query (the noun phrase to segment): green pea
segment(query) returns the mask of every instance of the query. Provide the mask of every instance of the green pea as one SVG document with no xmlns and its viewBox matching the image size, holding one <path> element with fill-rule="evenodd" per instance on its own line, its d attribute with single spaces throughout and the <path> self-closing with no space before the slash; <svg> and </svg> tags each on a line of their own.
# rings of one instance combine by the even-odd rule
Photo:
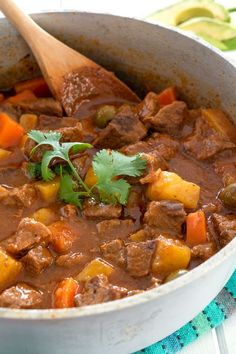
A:
<svg viewBox="0 0 236 354">
<path fill-rule="evenodd" d="M 115 106 L 111 105 L 105 105 L 101 107 L 100 107 L 96 113 L 94 117 L 94 122 L 98 128 L 105 128 L 109 122 L 113 119 L 116 113 L 116 109 Z"/>
<path fill-rule="evenodd" d="M 219 197 L 223 203 L 227 206 L 234 208 L 236 207 L 236 183 L 232 183 L 223 189 L 222 190 L 219 195 Z"/>
</svg>

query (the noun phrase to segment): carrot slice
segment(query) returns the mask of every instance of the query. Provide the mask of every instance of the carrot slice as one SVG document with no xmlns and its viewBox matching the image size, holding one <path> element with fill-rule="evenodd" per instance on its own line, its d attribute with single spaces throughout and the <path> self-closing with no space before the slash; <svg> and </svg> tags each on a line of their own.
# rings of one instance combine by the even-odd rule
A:
<svg viewBox="0 0 236 354">
<path fill-rule="evenodd" d="M 7 98 L 5 102 L 8 102 L 13 104 L 17 104 L 23 101 L 33 101 L 37 99 L 37 98 L 34 93 L 30 90 L 25 90 L 19 93 L 14 96 Z"/>
<path fill-rule="evenodd" d="M 74 298 L 79 288 L 77 281 L 72 278 L 64 278 L 58 285 L 54 293 L 54 307 L 57 308 L 68 308 L 73 307 L 75 306 L 74 302 Z"/>
<path fill-rule="evenodd" d="M 162 107 L 168 105 L 172 103 L 177 100 L 176 95 L 176 91 L 174 87 L 170 87 L 162 91 L 158 96 L 158 101 L 160 106 Z"/>
<path fill-rule="evenodd" d="M 55 251 L 60 254 L 66 253 L 67 252 L 71 249 L 74 238 L 74 235 L 69 225 L 66 223 L 62 221 L 57 221 L 49 226 L 49 228 L 52 234 L 51 241 L 52 246 Z"/>
<path fill-rule="evenodd" d="M 204 212 L 200 210 L 193 213 L 188 214 L 186 221 L 187 228 L 187 232 L 186 241 L 188 244 L 192 246 L 200 244 L 207 242 L 207 237 L 206 220 Z"/>
<path fill-rule="evenodd" d="M 12 119 L 6 114 L 4 113 L 0 113 L 0 147 L 2 148 L 6 148 L 16 146 L 19 144 L 23 135 L 24 131 L 21 125 L 16 122 Z"/>
<path fill-rule="evenodd" d="M 18 93 L 19 93 L 26 90 L 30 90 L 38 97 L 46 97 L 51 96 L 51 93 L 47 84 L 43 77 L 39 77 L 37 78 L 31 79 L 16 83 L 14 86 L 15 92 Z"/>
</svg>

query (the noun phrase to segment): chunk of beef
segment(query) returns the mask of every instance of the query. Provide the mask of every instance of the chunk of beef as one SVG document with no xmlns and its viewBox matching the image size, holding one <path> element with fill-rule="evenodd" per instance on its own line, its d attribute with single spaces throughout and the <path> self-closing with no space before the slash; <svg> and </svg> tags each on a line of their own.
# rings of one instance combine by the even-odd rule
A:
<svg viewBox="0 0 236 354">
<path fill-rule="evenodd" d="M 109 261 L 121 267 L 124 267 L 126 264 L 126 251 L 124 243 L 124 241 L 119 239 L 116 239 L 109 242 L 105 242 L 105 243 L 101 245 L 101 251 L 104 258 Z"/>
<path fill-rule="evenodd" d="M 156 114 L 157 115 L 148 116 L 144 118 L 143 122 L 146 123 L 150 124 L 151 127 L 161 132 L 163 132 L 173 136 L 178 135 L 181 127 L 187 115 L 187 107 L 185 102 L 180 101 L 176 101 L 160 109 Z"/>
<path fill-rule="evenodd" d="M 75 300 L 76 306 L 80 307 L 81 306 L 96 304 L 102 303 L 122 298 L 127 295 L 127 289 L 122 287 L 116 286 L 109 283 L 107 277 L 103 275 L 99 275 L 91 279 L 86 282 L 82 293 L 76 295 Z"/>
<path fill-rule="evenodd" d="M 71 204 L 67 204 L 60 209 L 60 213 L 63 218 L 70 218 L 68 219 L 76 217 L 78 214 L 78 210 L 76 206 Z"/>
<path fill-rule="evenodd" d="M 67 117 L 62 117 L 47 115 L 40 115 L 38 118 L 38 120 L 37 129 L 44 130 L 53 130 L 58 129 L 64 127 L 71 127 L 75 126 L 78 122 L 78 120 L 77 118 Z"/>
<path fill-rule="evenodd" d="M 61 138 L 61 142 L 77 142 L 81 140 L 83 136 L 83 132 L 81 123 L 77 121 L 76 125 L 68 127 L 61 128 L 57 130 L 57 131 L 61 133 L 62 137 Z"/>
<path fill-rule="evenodd" d="M 156 152 L 163 158 L 167 160 L 171 159 L 175 154 L 179 147 L 179 141 L 175 140 L 168 135 L 156 133 L 155 133 L 151 135 L 152 136 L 148 139 L 148 143 L 153 149 Z"/>
<path fill-rule="evenodd" d="M 9 239 L 9 242 L 7 246 L 7 251 L 17 256 L 21 256 L 27 253 L 30 249 L 34 248 L 37 244 L 47 245 L 50 240 L 51 236 L 51 232 L 45 225 L 30 218 L 26 217 L 27 218 L 22 219 L 19 225 L 15 235 Z"/>
<path fill-rule="evenodd" d="M 195 157 L 200 160 L 204 160 L 210 158 L 214 156 L 218 153 L 224 150 L 234 148 L 236 147 L 233 143 L 225 139 L 225 137 L 219 135 L 215 130 L 210 127 L 206 121 L 205 122 L 200 116 L 196 121 L 194 132 L 194 134 L 188 137 L 184 143 L 184 147 L 187 152 Z"/>
<path fill-rule="evenodd" d="M 137 105 L 136 108 L 137 114 L 141 121 L 146 117 L 153 116 L 157 113 L 159 109 L 158 96 L 157 94 L 153 92 L 149 92 L 145 97 L 142 102 Z"/>
<path fill-rule="evenodd" d="M 113 219 L 109 220 L 105 220 L 100 222 L 96 225 L 99 236 L 99 238 L 107 240 L 111 240 L 115 238 L 119 238 L 124 239 L 132 232 L 134 231 L 134 223 L 133 221 L 129 219 L 125 220 L 116 219 Z"/>
<path fill-rule="evenodd" d="M 236 215 L 224 215 L 226 216 L 220 215 L 216 213 L 212 215 L 212 219 L 214 226 L 215 229 L 217 233 L 220 246 L 223 247 L 226 245 L 236 237 Z"/>
<path fill-rule="evenodd" d="M 142 158 L 146 160 L 146 172 L 143 174 L 145 175 L 149 174 L 158 170 L 159 169 L 164 170 L 168 169 L 168 165 L 165 159 L 161 157 L 158 153 L 152 152 L 150 153 L 142 153 Z"/>
<path fill-rule="evenodd" d="M 139 185 L 135 185 L 137 186 L 132 186 L 130 190 L 126 207 L 124 209 L 124 213 L 125 217 L 130 217 L 135 220 L 140 219 L 142 215 L 142 213 L 145 207 L 145 198 L 143 192 L 143 188 Z"/>
<path fill-rule="evenodd" d="M 126 248 L 127 250 L 127 270 L 131 276 L 136 277 L 142 277 L 148 275 L 150 271 L 151 263 L 153 255 L 155 251 L 156 246 L 156 242 L 155 240 L 151 240 L 151 241 L 132 243 L 128 244 Z"/>
<path fill-rule="evenodd" d="M 116 205 L 100 203 L 97 203 L 93 200 L 88 200 L 83 204 L 83 208 L 82 215 L 89 219 L 111 219 L 118 218 L 121 216 L 122 208 L 120 205 Z"/>
<path fill-rule="evenodd" d="M 201 244 L 194 246 L 191 251 L 193 257 L 199 258 L 203 260 L 206 260 L 213 256 L 216 252 L 216 248 L 213 242 L 208 242 L 210 243 Z"/>
<path fill-rule="evenodd" d="M 54 130 L 60 132 L 62 136 L 60 140 L 62 142 L 71 142 L 80 141 L 82 137 L 82 128 L 81 123 L 78 122 L 75 126 L 71 127 L 61 128 L 57 130 Z M 24 151 L 25 155 L 29 157 L 30 155 L 32 161 L 36 162 L 40 162 L 42 159 L 43 154 L 47 151 L 51 150 L 51 147 L 48 145 L 43 145 L 36 149 L 36 150 L 32 156 L 31 156 L 31 152 L 32 150 L 37 144 L 34 140 L 30 139 L 27 139 L 24 145 Z"/>
<path fill-rule="evenodd" d="M 236 166 L 231 165 L 230 167 L 229 165 L 224 169 L 222 179 L 224 186 L 227 186 L 231 184 L 236 183 Z"/>
<path fill-rule="evenodd" d="M 7 188 L 1 186 L 0 197 L 1 202 L 5 205 L 7 205 L 11 206 L 16 205 L 22 207 L 29 208 L 33 204 L 36 199 L 37 195 L 36 191 L 33 185 L 29 184 L 24 185 L 20 187 L 16 187 L 11 189 L 5 189 Z"/>
<path fill-rule="evenodd" d="M 149 153 L 153 151 L 154 149 L 149 143 L 148 145 L 148 140 L 146 141 L 140 141 L 136 143 L 125 146 L 119 150 L 124 154 L 129 155 L 131 156 L 140 153 Z"/>
<path fill-rule="evenodd" d="M 88 257 L 80 252 L 70 252 L 72 253 L 65 254 L 58 257 L 56 261 L 56 264 L 59 266 L 67 268 L 70 268 L 77 265 L 83 265 L 88 261 Z"/>
<path fill-rule="evenodd" d="M 33 113 L 38 115 L 42 114 L 55 116 L 62 117 L 63 113 L 62 107 L 60 103 L 52 98 L 38 98 L 37 100 L 28 102 L 24 102 L 24 101 L 20 102 L 15 105 L 13 103 L 13 107 L 15 107 L 21 111 L 21 114 L 28 113 Z"/>
<path fill-rule="evenodd" d="M 141 157 L 146 161 L 146 167 L 143 173 L 142 172 L 142 177 L 126 177 L 126 180 L 132 185 L 140 184 L 140 181 L 142 184 L 142 179 L 146 177 L 146 176 L 153 175 L 151 174 L 159 169 L 163 170 L 167 170 L 168 168 L 168 164 L 166 160 L 160 156 L 158 152 L 152 151 L 154 152 L 146 153 L 141 153 Z"/>
<path fill-rule="evenodd" d="M 5 167 L 0 168 L 0 185 L 2 184 L 6 184 L 6 180 L 7 181 L 7 185 L 14 187 L 18 187 L 28 183 L 29 179 L 28 180 L 27 173 L 28 171 L 25 170 L 25 162 L 23 162 L 21 166 L 21 168 Z"/>
<path fill-rule="evenodd" d="M 221 211 L 222 207 L 222 203 L 218 200 L 217 199 L 213 202 L 215 203 L 210 203 L 202 205 L 202 210 L 203 210 L 205 214 L 211 215 L 213 213 L 219 213 Z"/>
<path fill-rule="evenodd" d="M 81 154 L 79 157 L 73 158 L 72 162 L 78 173 L 81 177 L 83 179 L 84 179 L 86 174 L 88 170 L 91 165 L 91 159 L 92 161 L 91 155 L 84 153 L 85 154 Z"/>
<path fill-rule="evenodd" d="M 0 105 L 0 111 L 5 113 L 10 116 L 13 120 L 18 121 L 19 121 L 21 114 L 22 114 L 20 109 L 16 106 L 15 106 L 8 102 L 4 102 L 4 100 Z"/>
<path fill-rule="evenodd" d="M 0 307 L 5 307 L 19 309 L 29 309 L 40 308 L 42 303 L 43 295 L 42 293 L 36 290 L 30 286 L 26 284 L 22 283 L 15 285 L 3 291 L 0 296 Z"/>
<path fill-rule="evenodd" d="M 144 216 L 144 221 L 148 226 L 156 228 L 161 232 L 176 235 L 181 235 L 181 228 L 183 223 L 185 222 L 186 214 L 182 203 L 175 201 L 162 200 L 164 201 L 153 201 L 148 204 L 147 210 Z"/>
<path fill-rule="evenodd" d="M 37 128 L 37 129 L 42 130 L 53 130 L 61 128 L 61 118 L 57 116 L 47 115 L 43 114 L 38 117 Z"/>
<path fill-rule="evenodd" d="M 32 249 L 21 259 L 25 265 L 26 269 L 31 273 L 35 274 L 39 274 L 40 273 L 52 264 L 53 260 L 53 256 L 52 255 L 46 247 L 43 247 L 40 245 Z"/>
<path fill-rule="evenodd" d="M 135 143 L 140 140 L 145 136 L 147 131 L 145 127 L 135 115 L 130 106 L 126 105 L 120 110 L 112 121 L 108 124 L 106 128 L 101 131 L 98 136 L 95 140 L 93 144 L 99 148 L 107 148 L 116 149 L 121 147 L 125 145 Z"/>
<path fill-rule="evenodd" d="M 150 138 L 145 141 L 140 141 L 135 144 L 132 144 L 125 147 L 121 149 L 121 152 L 127 155 L 134 155 L 138 153 L 145 153 L 150 154 L 148 153 L 154 154 L 154 156 L 160 157 L 163 159 L 168 160 L 172 158 L 175 154 L 178 149 L 179 145 L 178 141 L 165 134 L 164 134 L 155 133 L 150 136 Z"/>
<path fill-rule="evenodd" d="M 228 160 L 224 158 L 224 160 L 222 161 L 218 161 L 214 164 L 215 172 L 221 176 L 222 176 L 222 180 L 225 187 L 226 186 L 233 183 L 236 183 L 236 160 L 235 155 L 233 159 L 234 160 L 228 159 Z"/>
<path fill-rule="evenodd" d="M 83 139 L 84 142 L 91 143 L 95 140 L 98 135 L 98 133 L 97 129 L 94 129 L 94 120 L 92 116 L 84 118 L 83 118 L 81 122 L 83 129 L 84 138 Z"/>
</svg>

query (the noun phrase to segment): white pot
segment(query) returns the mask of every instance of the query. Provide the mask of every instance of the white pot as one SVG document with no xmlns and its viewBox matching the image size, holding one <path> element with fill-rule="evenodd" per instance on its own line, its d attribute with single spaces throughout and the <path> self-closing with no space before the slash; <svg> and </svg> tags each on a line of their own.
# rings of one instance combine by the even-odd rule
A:
<svg viewBox="0 0 236 354">
<path fill-rule="evenodd" d="M 0 309 L 0 354 L 76 354 L 131 353 L 147 346 L 167 336 L 193 318 L 217 295 L 236 267 L 236 238 L 215 256 L 189 273 L 174 281 L 160 287 L 132 297 L 104 304 L 66 310 L 20 310 Z M 198 105 L 220 106 L 236 120 L 236 70 L 233 64 L 224 59 L 220 53 L 202 42 L 180 33 L 175 30 L 135 20 L 108 15 L 100 15 L 70 12 L 33 15 L 34 19 L 46 30 L 107 67 L 114 70 L 129 83 L 140 88 L 142 83 L 148 84 L 148 89 L 159 89 L 170 83 L 176 85 L 185 99 Z M 3 18 L 0 22 L 0 82 L 2 86 L 11 86 L 14 82 L 37 74 L 38 69 L 29 54 L 29 50 L 21 38 Z"/>
</svg>

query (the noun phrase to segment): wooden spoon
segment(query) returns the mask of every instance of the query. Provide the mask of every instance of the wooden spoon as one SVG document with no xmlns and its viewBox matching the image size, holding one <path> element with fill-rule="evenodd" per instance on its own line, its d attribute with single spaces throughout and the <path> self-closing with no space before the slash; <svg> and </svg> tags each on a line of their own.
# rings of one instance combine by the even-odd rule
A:
<svg viewBox="0 0 236 354">
<path fill-rule="evenodd" d="M 70 48 L 49 34 L 37 25 L 29 16 L 22 12 L 12 0 L 0 0 L 0 9 L 18 30 L 30 47 L 35 57 L 45 79 L 54 96 L 60 101 L 68 116 L 78 115 L 78 110 L 85 113 L 88 106 L 91 106 L 91 101 L 95 106 L 102 103 L 121 102 L 127 101 L 134 102 L 139 102 L 137 95 L 114 75 L 83 55 Z"/>
</svg>

